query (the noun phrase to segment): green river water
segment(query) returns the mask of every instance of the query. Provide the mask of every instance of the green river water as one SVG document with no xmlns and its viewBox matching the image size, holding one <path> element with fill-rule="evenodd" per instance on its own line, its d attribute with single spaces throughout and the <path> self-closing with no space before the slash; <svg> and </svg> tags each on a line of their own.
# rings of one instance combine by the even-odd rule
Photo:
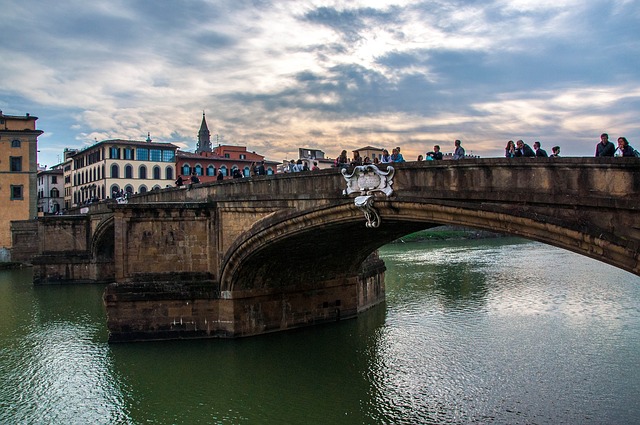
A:
<svg viewBox="0 0 640 425">
<path fill-rule="evenodd" d="M 0 271 L 0 424 L 560 424 L 640 424 L 640 277 L 569 252 L 521 239 L 501 238 L 485 240 L 392 244 L 379 250 L 387 266 L 385 303 L 355 319 L 317 327 L 236 340 L 206 340 L 108 344 L 101 285 L 32 286 L 30 269 Z"/>
</svg>

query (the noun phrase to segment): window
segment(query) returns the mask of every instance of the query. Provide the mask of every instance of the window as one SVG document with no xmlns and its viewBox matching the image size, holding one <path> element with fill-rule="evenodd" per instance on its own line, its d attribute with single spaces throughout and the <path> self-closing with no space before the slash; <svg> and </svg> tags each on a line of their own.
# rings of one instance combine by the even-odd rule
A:
<svg viewBox="0 0 640 425">
<path fill-rule="evenodd" d="M 163 150 L 162 153 L 162 161 L 165 162 L 174 162 L 175 160 L 175 155 L 173 151 L 169 150 Z"/>
<path fill-rule="evenodd" d="M 246 154 L 240 154 L 240 159 L 246 159 Z"/>
<path fill-rule="evenodd" d="M 147 191 L 147 187 L 144 185 L 143 185 L 139 187 L 139 193 L 146 193 Z"/>
<path fill-rule="evenodd" d="M 53 184 L 57 184 L 57 176 L 52 176 L 51 179 L 51 183 Z"/>
<path fill-rule="evenodd" d="M 169 180 L 173 180 L 173 168 L 169 166 L 169 167 L 166 168 L 166 173 L 165 171 L 166 179 Z"/>
<path fill-rule="evenodd" d="M 21 185 L 11 185 L 10 188 L 11 200 L 22 200 L 23 198 L 23 186 Z"/>
<path fill-rule="evenodd" d="M 189 175 L 191 174 L 190 165 L 188 164 L 184 164 L 182 168 L 182 175 Z"/>
<path fill-rule="evenodd" d="M 50 197 L 55 198 L 59 197 L 59 190 L 56 188 L 52 188 L 50 191 Z"/>
<path fill-rule="evenodd" d="M 10 157 L 10 171 L 14 172 L 18 172 L 22 171 L 22 157 Z"/>
<path fill-rule="evenodd" d="M 160 167 L 158 166 L 154 166 L 153 171 L 153 179 L 161 179 L 161 174 Z"/>
<path fill-rule="evenodd" d="M 248 166 L 243 169 L 243 173 L 244 177 L 250 177 L 250 168 Z"/>
<path fill-rule="evenodd" d="M 207 168 L 207 172 L 206 175 L 209 176 L 215 176 L 215 167 L 213 165 L 209 165 Z"/>
<path fill-rule="evenodd" d="M 137 160 L 142 161 L 148 161 L 149 159 L 149 149 L 145 148 L 138 148 L 137 151 Z"/>
<path fill-rule="evenodd" d="M 120 159 L 120 149 L 116 147 L 110 147 L 109 150 L 110 159 Z"/>
<path fill-rule="evenodd" d="M 224 156 L 224 158 L 230 158 L 230 154 L 229 153 L 225 153 Z"/>
<path fill-rule="evenodd" d="M 117 164 L 112 164 L 111 169 L 111 178 L 119 178 L 119 168 Z"/>
<path fill-rule="evenodd" d="M 134 150 L 131 148 L 124 148 L 124 159 L 131 160 L 135 159 L 134 158 Z"/>
<path fill-rule="evenodd" d="M 13 148 L 20 148 L 21 146 L 21 141 L 18 139 L 14 139 L 13 141 L 12 139 L 11 146 Z"/>
<path fill-rule="evenodd" d="M 223 166 L 220 167 L 220 170 L 223 176 L 227 176 L 227 167 L 223 165 Z"/>
<path fill-rule="evenodd" d="M 195 171 L 198 176 L 202 176 L 203 174 L 203 169 L 201 165 L 199 164 L 198 163 L 195 167 Z"/>
<path fill-rule="evenodd" d="M 162 151 L 159 149 L 151 149 L 150 152 L 150 160 L 153 161 L 160 162 L 162 158 Z"/>
<path fill-rule="evenodd" d="M 146 179 L 147 177 L 147 170 L 145 166 L 143 165 L 142 164 L 139 168 L 139 179 Z"/>
<path fill-rule="evenodd" d="M 127 164 L 125 167 L 125 178 L 131 179 L 132 177 L 133 179 L 133 168 L 131 165 Z"/>
</svg>

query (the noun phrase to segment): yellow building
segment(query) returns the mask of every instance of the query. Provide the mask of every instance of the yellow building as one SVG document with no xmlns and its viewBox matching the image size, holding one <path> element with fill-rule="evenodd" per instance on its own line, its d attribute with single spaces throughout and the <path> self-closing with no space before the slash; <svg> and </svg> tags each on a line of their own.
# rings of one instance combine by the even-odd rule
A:
<svg viewBox="0 0 640 425">
<path fill-rule="evenodd" d="M 37 147 L 38 137 L 44 132 L 36 129 L 36 117 L 30 115 L 18 116 L 4 115 L 0 110 L 0 202 L 2 206 L 0 210 L 0 261 L 9 261 L 12 242 L 11 233 L 11 221 L 32 219 L 37 216 Z"/>
</svg>

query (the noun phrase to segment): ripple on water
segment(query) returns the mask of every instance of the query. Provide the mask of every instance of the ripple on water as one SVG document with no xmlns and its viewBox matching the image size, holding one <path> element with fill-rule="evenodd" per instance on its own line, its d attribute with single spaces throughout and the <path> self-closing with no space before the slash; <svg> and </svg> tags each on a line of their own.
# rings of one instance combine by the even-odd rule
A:
<svg viewBox="0 0 640 425">
<path fill-rule="evenodd" d="M 50 322 L 45 324 L 34 324 L 30 332 L 13 346 L 6 347 L 3 351 L 3 360 L 0 372 L 5 381 L 0 390 L 0 401 L 16 400 L 0 412 L 0 423 L 19 423 L 102 424 L 125 423 L 122 395 L 109 370 L 108 345 L 94 342 L 95 328 L 90 326 L 82 327 L 74 323 L 62 322 Z"/>
</svg>

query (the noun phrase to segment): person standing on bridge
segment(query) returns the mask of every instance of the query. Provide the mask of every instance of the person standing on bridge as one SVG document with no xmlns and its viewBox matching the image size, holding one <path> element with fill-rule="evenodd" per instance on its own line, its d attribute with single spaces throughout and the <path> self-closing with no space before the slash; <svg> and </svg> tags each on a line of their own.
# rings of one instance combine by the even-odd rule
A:
<svg viewBox="0 0 640 425">
<path fill-rule="evenodd" d="M 461 141 L 459 140 L 455 140 L 454 142 L 454 146 L 455 148 L 453 154 L 453 159 L 455 160 L 464 159 L 465 157 L 465 150 L 461 145 Z"/>
<path fill-rule="evenodd" d="M 618 145 L 618 147 L 615 152 L 615 156 L 630 157 L 634 157 L 635 155 L 634 149 L 630 146 L 626 138 L 627 137 L 620 137 L 617 139 Z"/>
<path fill-rule="evenodd" d="M 401 148 L 397 147 L 392 150 L 391 158 L 391 162 L 405 162 L 405 161 L 402 154 L 400 153 L 400 149 Z"/>
<path fill-rule="evenodd" d="M 613 157 L 615 153 L 615 147 L 613 143 L 608 140 L 608 133 L 602 133 L 600 137 L 601 141 L 597 144 L 596 148 L 595 157 Z"/>
<path fill-rule="evenodd" d="M 516 146 L 515 157 L 535 157 L 536 155 L 532 148 L 529 145 L 524 143 L 523 140 L 519 140 L 516 142 Z"/>
<path fill-rule="evenodd" d="M 552 148 L 552 155 L 551 153 L 550 157 L 559 157 L 560 155 L 560 148 L 559 146 L 555 146 L 553 147 Z"/>
<path fill-rule="evenodd" d="M 387 149 L 383 149 L 383 153 L 380 159 L 380 162 L 383 163 L 390 163 L 392 162 L 391 157 Z"/>
<path fill-rule="evenodd" d="M 535 141 L 533 147 L 534 148 L 536 155 L 534 156 L 539 157 L 548 157 L 547 151 L 541 148 L 541 144 L 539 141 Z"/>
<path fill-rule="evenodd" d="M 434 145 L 433 150 L 434 151 L 427 152 L 426 155 L 433 160 L 441 160 L 443 159 L 443 155 L 441 151 L 440 150 L 440 146 L 438 145 Z"/>
<path fill-rule="evenodd" d="M 516 157 L 515 156 L 515 143 L 512 141 L 514 140 L 509 140 L 505 148 L 505 157 L 510 158 Z"/>
</svg>

